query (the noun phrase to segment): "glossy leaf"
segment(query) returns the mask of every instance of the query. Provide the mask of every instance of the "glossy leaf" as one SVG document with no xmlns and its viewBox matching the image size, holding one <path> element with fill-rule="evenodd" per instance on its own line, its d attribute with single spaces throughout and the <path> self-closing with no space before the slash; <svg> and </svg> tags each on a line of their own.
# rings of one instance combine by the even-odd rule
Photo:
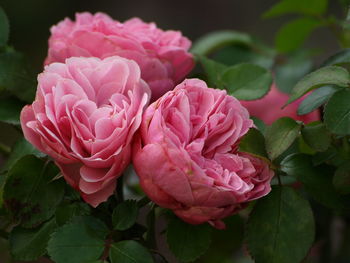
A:
<svg viewBox="0 0 350 263">
<path fill-rule="evenodd" d="M 244 230 L 245 226 L 244 221 L 239 215 L 235 215 L 225 218 L 224 221 L 226 227 L 224 230 L 218 229 L 213 229 L 212 237 L 212 241 L 210 246 L 206 253 L 197 261 L 202 263 L 225 262 L 225 259 L 230 259 L 233 253 L 240 250 L 244 239 Z"/>
<path fill-rule="evenodd" d="M 263 45 L 258 44 L 254 40 L 254 47 L 249 46 L 237 45 L 231 45 L 223 48 L 213 53 L 212 58 L 216 61 L 225 65 L 230 66 L 242 63 L 250 63 L 258 65 L 270 70 L 274 63 L 275 50 L 266 49 Z"/>
<path fill-rule="evenodd" d="M 33 261 L 44 255 L 46 252 L 46 248 L 51 234 L 53 233 L 57 226 L 55 221 L 56 220 L 52 219 L 45 223 L 38 228 L 32 229 L 27 229 L 19 227 L 16 227 L 11 231 L 9 239 L 10 241 L 11 253 L 16 260 Z"/>
<path fill-rule="evenodd" d="M 216 50 L 228 45 L 237 44 L 242 44 L 249 45 L 252 41 L 251 37 L 246 34 L 234 31 L 225 30 L 223 31 L 216 31 L 208 34 L 202 37 L 195 42 L 192 47 L 191 52 L 198 55 L 207 55 L 211 53 Z"/>
<path fill-rule="evenodd" d="M 133 240 L 124 240 L 126 241 L 121 241 L 117 243 L 112 244 L 110 250 L 109 256 L 112 263 L 152 263 L 154 262 L 152 257 L 150 253 L 147 249 L 137 242 Z"/>
<path fill-rule="evenodd" d="M 332 133 L 340 135 L 345 135 L 350 134 L 350 90 L 346 89 L 347 90 L 342 90 L 335 93 L 329 100 L 325 107 L 324 112 L 324 121 L 327 127 Z"/>
<path fill-rule="evenodd" d="M 48 163 L 43 160 L 41 160 L 32 155 L 28 155 L 19 160 L 11 169 L 8 173 L 8 178 L 4 187 L 4 192 L 3 196 L 5 204 L 12 216 L 15 222 L 21 222 L 22 226 L 27 227 L 34 227 L 50 218 L 54 214 L 56 207 L 62 199 L 64 192 L 64 183 L 60 180 L 52 180 L 58 175 L 59 171 L 57 167 L 52 163 Z"/>
<path fill-rule="evenodd" d="M 49 241 L 47 250 L 52 260 L 57 263 L 78 263 L 91 261 L 99 259 L 99 258 L 104 250 L 105 244 L 104 239 L 108 233 L 105 224 L 98 219 L 91 217 L 76 217 L 73 221 L 58 228 L 52 235 Z"/>
<path fill-rule="evenodd" d="M 344 63 L 350 63 L 350 49 L 348 48 L 340 51 L 330 57 L 324 62 L 322 66 L 338 65 L 342 65 Z"/>
<path fill-rule="evenodd" d="M 259 130 L 255 129 L 256 128 L 251 128 L 248 132 L 241 140 L 239 146 L 239 151 L 243 152 L 250 153 L 259 157 L 262 157 L 267 158 L 267 153 L 265 147 L 265 141 L 264 137 Z"/>
<path fill-rule="evenodd" d="M 269 156 L 272 161 L 279 156 L 290 147 L 299 134 L 301 126 L 294 120 L 288 117 L 284 117 L 279 119 L 266 129 L 265 137 L 266 139 L 266 149 Z"/>
<path fill-rule="evenodd" d="M 203 56 L 199 56 L 199 60 L 205 71 L 208 79 L 208 85 L 211 87 L 215 87 L 222 88 L 221 77 L 223 73 L 227 68 L 226 66 L 211 59 L 207 58 Z"/>
<path fill-rule="evenodd" d="M 278 16 L 292 13 L 310 15 L 318 15 L 322 14 L 326 11 L 328 2 L 327 0 L 306 0 L 308 1 L 302 0 L 282 0 L 273 6 L 266 12 L 263 15 L 264 18 L 270 18 Z"/>
<path fill-rule="evenodd" d="M 7 171 L 13 167 L 16 163 L 18 161 L 23 157 L 27 155 L 34 155 L 37 157 L 41 157 L 45 156 L 44 154 L 35 149 L 33 145 L 32 145 L 26 140 L 22 137 L 15 144 L 9 156 L 1 170 L 2 171 Z"/>
<path fill-rule="evenodd" d="M 314 91 L 309 95 L 300 103 L 297 111 L 298 115 L 304 115 L 309 113 L 315 110 L 328 101 L 331 96 L 337 91 L 341 89 L 341 88 L 334 86 L 324 86 Z"/>
<path fill-rule="evenodd" d="M 136 200 L 127 200 L 117 205 L 119 206 L 117 206 L 114 210 L 112 216 L 112 218 L 114 229 L 123 231 L 129 228 L 133 225 L 134 225 L 137 219 L 138 214 L 139 210 L 138 205 Z"/>
<path fill-rule="evenodd" d="M 77 216 L 82 216 L 89 215 L 91 211 L 90 206 L 85 203 L 79 202 L 75 202 L 73 203 L 64 203 L 58 206 L 56 210 L 55 217 L 57 225 L 59 226 L 63 225 L 68 222 L 73 218 Z"/>
<path fill-rule="evenodd" d="M 327 130 L 324 124 L 319 122 L 315 122 L 307 125 L 302 128 L 301 133 L 306 143 L 313 149 L 321 152 L 327 150 L 331 143 L 331 136 L 329 132 Z"/>
<path fill-rule="evenodd" d="M 23 106 L 21 102 L 17 100 L 10 98 L 2 98 L 4 99 L 0 99 L 0 121 L 6 123 L 14 125 L 19 125 L 20 123 L 19 117 Z"/>
<path fill-rule="evenodd" d="M 334 66 L 328 66 L 319 69 L 307 75 L 299 81 L 293 89 L 290 97 L 287 103 L 288 104 L 296 100 L 308 92 L 312 90 L 321 86 L 330 85 L 336 85 L 342 87 L 346 87 L 350 84 L 350 79 L 349 72 L 342 67 Z"/>
<path fill-rule="evenodd" d="M 330 208 L 338 209 L 342 209 L 344 205 L 342 197 L 338 194 L 333 186 L 332 181 L 332 177 L 329 175 L 334 172 L 331 167 L 325 165 L 319 166 L 314 166 L 312 162 L 312 156 L 304 154 L 293 154 L 286 157 L 281 163 L 281 170 L 289 175 L 296 177 L 304 186 L 307 192 L 317 201 L 326 206 Z"/>
<path fill-rule="evenodd" d="M 0 91 L 5 89 L 9 92 L 14 95 L 21 100 L 28 102 L 32 102 L 34 98 L 35 94 L 35 85 L 36 87 L 35 77 L 28 73 L 28 70 L 26 69 L 25 62 L 23 56 L 19 53 L 11 50 L 0 54 Z"/>
<path fill-rule="evenodd" d="M 300 47 L 305 40 L 310 34 L 314 30 L 319 27 L 323 25 L 323 24 L 320 20 L 312 18 L 306 17 L 304 18 L 299 18 L 288 23 L 282 26 L 276 35 L 275 44 L 277 49 L 281 52 L 289 52 L 295 50 Z"/>
<path fill-rule="evenodd" d="M 292 89 L 298 81 L 310 71 L 312 67 L 312 62 L 307 53 L 303 52 L 293 52 L 288 58 L 286 63 L 277 66 L 275 70 L 275 79 L 278 89 L 286 93 L 290 93 Z"/>
<path fill-rule="evenodd" d="M 260 200 L 256 203 L 247 223 L 246 238 L 248 249 L 256 263 L 292 263 L 301 262 L 308 252 L 313 242 L 315 233 L 315 225 L 312 211 L 308 201 L 304 199 L 292 189 L 288 187 L 277 187 L 276 185 L 268 196 Z"/>
<path fill-rule="evenodd" d="M 222 75 L 221 79 L 223 84 L 227 90 L 229 94 L 241 100 L 254 100 L 262 97 L 267 94 L 269 90 L 272 83 L 272 77 L 270 72 L 264 68 L 256 65 L 247 63 L 236 65 L 228 68 Z"/>
<path fill-rule="evenodd" d="M 170 249 L 179 260 L 183 262 L 189 262 L 193 261 L 202 255 L 208 248 L 210 244 L 211 240 L 211 228 L 208 224 L 196 225 L 192 225 L 184 222 L 176 218 L 173 218 L 168 225 L 167 234 L 167 241 Z"/>
</svg>

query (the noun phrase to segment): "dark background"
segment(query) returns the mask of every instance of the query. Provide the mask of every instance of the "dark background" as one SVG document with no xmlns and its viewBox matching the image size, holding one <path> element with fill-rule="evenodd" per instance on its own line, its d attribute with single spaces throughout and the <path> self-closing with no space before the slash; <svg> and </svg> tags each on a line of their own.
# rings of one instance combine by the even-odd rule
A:
<svg viewBox="0 0 350 263">
<path fill-rule="evenodd" d="M 10 42 L 17 49 L 27 54 L 33 66 L 37 71 L 41 71 L 42 64 L 47 52 L 47 41 L 50 27 L 66 17 L 74 18 L 74 13 L 85 11 L 96 12 L 100 11 L 108 14 L 115 19 L 121 21 L 137 16 L 148 22 L 155 21 L 160 28 L 180 30 L 193 41 L 204 34 L 214 30 L 231 29 L 247 32 L 258 37 L 268 44 L 273 45 L 274 36 L 280 25 L 294 16 L 285 16 L 281 18 L 261 20 L 261 14 L 278 1 L 276 0 L 180 0 L 175 1 L 163 0 L 16 0 L 1 0 L 0 5 L 5 9 L 11 23 Z M 311 46 L 326 49 L 326 55 L 337 48 L 334 38 L 326 29 L 320 29 L 311 36 Z M 335 14 L 339 17 L 345 16 L 336 0 L 330 0 L 330 12 Z"/>
</svg>

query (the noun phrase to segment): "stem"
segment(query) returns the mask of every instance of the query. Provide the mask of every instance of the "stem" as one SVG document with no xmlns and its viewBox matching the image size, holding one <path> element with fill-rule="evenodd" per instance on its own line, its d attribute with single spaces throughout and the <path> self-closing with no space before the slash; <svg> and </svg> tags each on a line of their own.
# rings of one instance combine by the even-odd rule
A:
<svg viewBox="0 0 350 263">
<path fill-rule="evenodd" d="M 116 196 L 118 203 L 120 203 L 124 201 L 124 194 L 123 190 L 124 184 L 124 175 L 121 175 L 118 180 L 117 185 L 117 189 Z"/>
<path fill-rule="evenodd" d="M 146 205 L 150 202 L 152 201 L 146 196 L 145 195 L 142 199 L 138 200 L 137 204 L 140 208 Z"/>
<path fill-rule="evenodd" d="M 277 177 L 279 186 L 281 187 L 282 186 L 282 182 L 279 174 L 277 172 Z"/>
<path fill-rule="evenodd" d="M 0 143 L 0 153 L 4 154 L 2 155 L 8 156 L 11 152 L 11 148 L 6 145 L 2 143 Z"/>
<path fill-rule="evenodd" d="M 106 241 L 105 242 L 105 247 L 103 252 L 101 258 L 100 258 L 102 262 L 106 261 L 109 256 L 109 251 L 111 246 L 113 242 L 112 236 L 112 232 L 108 237 Z"/>
<path fill-rule="evenodd" d="M 342 144 L 345 152 L 348 153 L 349 153 L 349 142 L 347 137 L 343 137 L 342 140 Z"/>
<path fill-rule="evenodd" d="M 147 233 L 146 240 L 147 243 L 149 248 L 153 248 L 156 249 L 157 247 L 155 235 L 155 211 L 154 206 L 153 204 L 147 216 L 147 223 L 148 229 Z"/>
</svg>

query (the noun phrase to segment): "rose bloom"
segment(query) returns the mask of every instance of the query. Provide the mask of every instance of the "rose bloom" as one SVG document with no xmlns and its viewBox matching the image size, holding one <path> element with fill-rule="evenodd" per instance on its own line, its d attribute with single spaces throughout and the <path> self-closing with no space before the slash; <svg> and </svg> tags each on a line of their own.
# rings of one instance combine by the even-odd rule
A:
<svg viewBox="0 0 350 263">
<path fill-rule="evenodd" d="M 289 95 L 280 91 L 276 86 L 272 84 L 270 92 L 262 98 L 257 100 L 249 101 L 241 101 L 242 105 L 247 108 L 251 116 L 257 117 L 269 125 L 278 119 L 282 117 L 289 117 L 293 119 L 301 121 L 307 124 L 307 123 L 315 121 L 320 120 L 320 114 L 318 110 L 312 112 L 305 115 L 298 115 L 297 110 L 299 106 L 303 99 L 301 98 L 288 105 L 282 109 L 282 108 L 289 99 Z"/>
<path fill-rule="evenodd" d="M 68 58 L 65 63 L 54 63 L 46 66 L 44 72 L 38 76 L 38 86 L 35 100 L 32 105 L 25 106 L 21 113 L 21 123 L 25 138 L 37 148 L 52 157 L 61 170 L 64 177 L 69 184 L 80 192 L 85 201 L 95 207 L 109 197 L 113 192 L 116 186 L 116 181 L 130 161 L 131 155 L 131 141 L 135 132 L 139 127 L 141 122 L 143 109 L 148 103 L 150 95 L 149 87 L 140 77 L 140 69 L 134 61 L 119 57 L 110 57 L 103 60 L 96 58 Z"/>
<path fill-rule="evenodd" d="M 152 91 L 152 99 L 154 100 L 173 88 L 177 84 L 190 72 L 194 65 L 193 57 L 188 51 L 192 43 L 178 31 L 164 31 L 158 28 L 155 23 L 145 23 L 138 18 L 134 18 L 121 23 L 112 19 L 108 15 L 101 13 L 92 14 L 88 13 L 77 13 L 75 22 L 67 18 L 51 28 L 51 36 L 49 40 L 49 49 L 45 64 L 49 64 L 53 62 L 64 62 L 66 58 L 74 56 L 93 57 L 103 58 L 116 55 L 135 60 L 139 65 L 141 69 L 142 78 L 148 83 Z"/>
<path fill-rule="evenodd" d="M 260 159 L 238 151 L 239 141 L 253 125 L 247 110 L 233 97 L 227 95 L 226 91 L 208 88 L 204 81 L 196 79 L 187 79 L 148 107 L 144 114 L 140 130 L 135 140 L 134 146 L 133 163 L 143 189 L 152 200 L 159 205 L 173 210 L 178 217 L 191 224 L 197 224 L 208 222 L 218 228 L 223 228 L 224 224 L 221 219 L 237 212 L 246 206 L 247 202 L 262 197 L 270 192 L 270 181 L 274 174 L 266 162 Z"/>
</svg>

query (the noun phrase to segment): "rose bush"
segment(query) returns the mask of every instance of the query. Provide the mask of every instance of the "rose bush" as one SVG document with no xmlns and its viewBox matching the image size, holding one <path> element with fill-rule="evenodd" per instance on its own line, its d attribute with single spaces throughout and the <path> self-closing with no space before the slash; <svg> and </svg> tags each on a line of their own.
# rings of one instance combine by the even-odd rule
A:
<svg viewBox="0 0 350 263">
<path fill-rule="evenodd" d="M 123 170 L 129 163 L 131 155 L 131 140 L 141 121 L 143 109 L 149 100 L 150 92 L 148 85 L 140 78 L 140 69 L 134 61 L 119 57 L 110 57 L 102 60 L 95 58 L 68 58 L 65 63 L 54 63 L 46 66 L 44 72 L 38 76 L 38 86 L 35 100 L 32 105 L 24 107 L 21 113 L 21 123 L 25 138 L 37 148 L 52 157 L 60 169 L 67 182 L 80 192 L 84 200 L 95 207 L 100 203 L 106 200 L 113 192 L 116 186 L 116 180 Z"/>
<path fill-rule="evenodd" d="M 157 99 L 166 92 L 172 89 L 190 72 L 194 65 L 193 57 L 188 51 L 192 43 L 178 31 L 164 31 L 160 29 L 153 23 L 144 23 L 141 19 L 135 18 L 128 20 L 123 23 L 114 20 L 107 15 L 102 13 L 91 14 L 86 12 L 76 14 L 76 21 L 72 21 L 67 18 L 51 28 L 51 36 L 49 40 L 49 46 L 48 55 L 45 62 L 46 65 L 55 62 L 64 62 L 66 58 L 74 56 L 93 57 L 103 58 L 116 55 L 134 60 L 140 65 L 142 78 L 148 83 L 152 91 L 152 100 Z"/>
<path fill-rule="evenodd" d="M 233 97 L 227 95 L 226 91 L 208 88 L 204 81 L 196 79 L 188 79 L 148 107 L 144 114 L 139 134 L 134 146 L 133 162 L 142 187 L 148 196 L 159 205 L 173 210 L 175 214 L 187 222 L 194 224 L 208 222 L 219 228 L 224 226 L 221 219 L 235 213 L 246 206 L 247 202 L 266 195 L 270 190 L 270 181 L 274 173 L 263 160 L 238 151 L 239 141 L 253 125 L 247 110 Z"/>
<path fill-rule="evenodd" d="M 281 109 L 285 105 L 289 98 L 289 95 L 280 91 L 276 86 L 277 85 L 272 85 L 269 93 L 262 98 L 258 100 L 250 101 L 241 101 L 241 104 L 248 109 L 250 115 L 258 118 L 262 120 L 269 125 L 278 119 L 282 117 L 288 117 L 307 123 L 314 121 L 320 120 L 320 114 L 319 109 L 305 115 L 298 115 L 297 112 L 298 107 L 304 98 L 301 98 Z"/>
</svg>

